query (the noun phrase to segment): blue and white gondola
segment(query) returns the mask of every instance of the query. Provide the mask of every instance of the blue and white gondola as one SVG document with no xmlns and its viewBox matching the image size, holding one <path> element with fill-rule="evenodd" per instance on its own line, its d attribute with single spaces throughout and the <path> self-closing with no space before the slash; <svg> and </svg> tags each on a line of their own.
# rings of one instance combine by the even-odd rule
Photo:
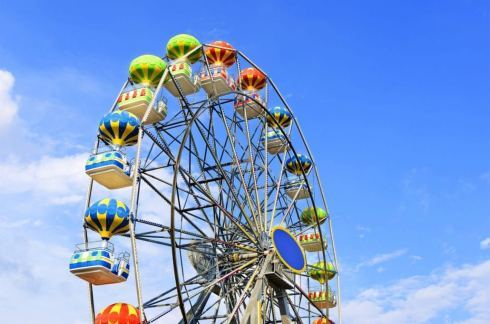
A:
<svg viewBox="0 0 490 324">
<path fill-rule="evenodd" d="M 263 145 L 264 146 L 268 146 L 266 148 L 269 154 L 277 154 L 289 150 L 289 146 L 285 136 L 280 131 L 276 130 L 272 130 L 267 132 L 267 145 L 266 144 L 266 137 L 263 135 L 261 140 Z"/>
<path fill-rule="evenodd" d="M 296 178 L 289 180 L 286 182 L 285 189 L 287 195 L 293 200 L 296 196 L 296 200 L 305 199 L 310 197 L 310 191 L 308 190 L 308 186 L 305 181 L 305 180 L 299 178 Z"/>
<path fill-rule="evenodd" d="M 71 258 L 69 268 L 71 273 L 88 282 L 94 285 L 99 285 L 112 284 L 126 281 L 129 275 L 129 253 L 125 252 L 120 254 L 118 257 L 114 257 L 114 252 L 112 244 L 106 241 L 91 242 L 79 244 L 76 249 Z"/>
<path fill-rule="evenodd" d="M 131 167 L 127 160 L 126 156 L 121 151 L 110 151 L 89 156 L 85 166 L 85 172 L 95 181 L 109 189 L 116 189 L 131 186 L 133 181 L 130 172 Z"/>
</svg>

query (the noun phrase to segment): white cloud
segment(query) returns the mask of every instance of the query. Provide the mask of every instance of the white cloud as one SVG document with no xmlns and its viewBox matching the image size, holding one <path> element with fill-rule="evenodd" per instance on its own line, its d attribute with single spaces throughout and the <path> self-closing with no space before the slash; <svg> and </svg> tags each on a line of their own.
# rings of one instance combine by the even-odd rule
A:
<svg viewBox="0 0 490 324">
<path fill-rule="evenodd" d="M 413 263 L 423 260 L 424 259 L 420 256 L 416 255 L 411 255 L 410 258 L 412 260 L 412 264 Z"/>
<path fill-rule="evenodd" d="M 480 176 L 480 179 L 487 183 L 490 183 L 490 172 L 484 172 L 486 173 L 482 173 Z"/>
<path fill-rule="evenodd" d="M 485 239 L 480 242 L 480 248 L 484 250 L 486 249 L 490 249 L 490 237 L 489 237 Z"/>
<path fill-rule="evenodd" d="M 0 263 L 2 270 L 0 274 L 0 284 L 2 288 L 0 295 L 1 308 L 8 311 L 3 314 L 2 322 L 21 323 L 48 322 L 55 323 L 70 323 L 77 319 L 87 318 L 87 312 L 83 312 L 80 308 L 86 308 L 86 286 L 81 281 L 77 281 L 67 270 L 70 255 L 72 251 L 56 244 L 46 242 L 46 237 L 39 240 L 22 234 L 12 234 L 20 232 L 5 231 L 1 232 L 2 238 L 2 246 L 8 246 L 8 252 L 0 254 Z M 73 314 L 77 314 L 74 319 Z"/>
<path fill-rule="evenodd" d="M 360 239 L 364 238 L 366 235 L 366 234 L 371 232 L 371 229 L 369 227 L 361 225 L 357 225 L 356 227 L 356 231 L 360 234 L 358 235 Z"/>
<path fill-rule="evenodd" d="M 83 195 L 66 195 L 68 196 L 56 197 L 55 197 L 49 200 L 50 204 L 53 205 L 65 205 L 70 204 L 77 203 L 82 201 L 84 197 Z"/>
<path fill-rule="evenodd" d="M 0 216 L 0 229 L 4 229 L 11 230 L 21 228 L 28 225 L 32 223 L 32 220 L 27 218 L 20 219 L 13 221 L 7 217 Z"/>
<path fill-rule="evenodd" d="M 58 204 L 62 204 L 78 202 L 83 198 L 83 189 L 87 186 L 88 178 L 84 172 L 84 164 L 88 155 L 83 153 L 61 157 L 54 157 L 46 156 L 31 162 L 24 162 L 16 158 L 12 158 L 0 164 L 0 174 L 2 174 L 2 182 L 0 182 L 0 194 L 16 194 L 29 193 L 36 197 L 47 198 L 49 203 Z"/>
<path fill-rule="evenodd" d="M 16 116 L 18 109 L 18 99 L 13 97 L 11 92 L 15 83 L 15 79 L 13 75 L 9 72 L 4 70 L 0 70 L 0 130 L 10 125 Z"/>
<path fill-rule="evenodd" d="M 32 130 L 36 120 L 24 120 L 17 115 L 21 108 L 12 92 L 15 79 L 10 72 L 0 70 L 0 131 L 8 127 L 16 130 L 0 141 L 0 148 L 5 153 L 0 159 L 0 196 L 4 204 L 0 213 L 0 244 L 6 248 L 0 256 L 0 304 L 7 312 L 3 314 L 2 322 L 19 323 L 43 322 L 58 323 L 89 323 L 87 286 L 85 282 L 76 278 L 67 271 L 73 245 L 81 241 L 81 223 L 82 203 L 89 179 L 84 170 L 84 165 L 89 153 L 68 154 L 58 145 L 62 135 L 52 137 L 48 134 L 38 134 Z M 134 295 L 133 280 L 115 289 L 111 287 L 98 287 L 97 309 L 117 300 L 134 303 Z M 78 146 L 69 144 L 70 151 L 79 150 Z"/>
<path fill-rule="evenodd" d="M 429 190 L 425 180 L 430 176 L 425 168 L 421 169 L 414 168 L 410 172 L 402 181 L 403 191 L 404 195 L 404 199 L 402 204 L 399 210 L 406 212 L 407 210 L 407 206 L 412 205 L 411 209 L 413 211 L 414 205 L 418 206 L 422 212 L 428 212 L 430 206 L 432 194 Z"/>
<path fill-rule="evenodd" d="M 490 323 L 490 293 L 487 289 L 490 285 L 490 259 L 479 264 L 462 266 L 458 269 L 449 267 L 441 272 L 435 272 L 430 275 L 406 278 L 386 287 L 377 287 L 364 290 L 353 299 L 346 302 L 344 306 L 344 319 L 346 323 L 376 323 L 380 324 L 387 323 L 407 324 L 435 322 L 443 322 L 445 318 L 446 322 L 456 323 L 460 319 L 459 323 Z M 456 312 L 461 316 L 461 309 L 467 313 L 466 318 L 451 318 L 451 313 Z"/>
<path fill-rule="evenodd" d="M 381 264 L 388 261 L 404 255 L 407 251 L 407 249 L 400 249 L 395 251 L 387 253 L 381 254 L 376 255 L 370 259 L 362 262 L 357 265 L 356 269 L 359 270 L 359 268 L 364 267 L 369 267 Z"/>
</svg>

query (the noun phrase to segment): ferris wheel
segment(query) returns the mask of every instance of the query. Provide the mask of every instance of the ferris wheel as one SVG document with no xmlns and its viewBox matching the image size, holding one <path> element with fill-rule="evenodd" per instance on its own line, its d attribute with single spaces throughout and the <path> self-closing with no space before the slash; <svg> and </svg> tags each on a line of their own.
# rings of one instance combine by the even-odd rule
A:
<svg viewBox="0 0 490 324">
<path fill-rule="evenodd" d="M 83 224 L 84 242 L 78 245 L 70 260 L 70 272 L 88 282 L 92 318 L 95 323 L 320 323 L 341 323 L 340 287 L 332 226 L 317 167 L 296 118 L 270 77 L 241 52 L 222 40 L 203 45 L 192 35 L 180 34 L 168 40 L 165 56 L 143 55 L 130 62 L 129 75 L 108 114 L 102 118 L 92 154 L 88 158 L 85 171 L 90 178 Z M 133 304 L 116 300 L 96 313 L 97 286 L 113 284 L 110 289 L 130 289 L 123 284 L 131 276 L 135 281 L 135 300 Z M 164 258 L 153 262 L 165 263 L 168 271 L 164 274 L 138 257 L 150 246 L 161 251 Z M 130 193 L 126 200 L 117 198 L 123 187 Z M 131 252 L 120 252 L 125 243 L 130 242 Z M 145 212 L 150 206 L 154 213 Z"/>
</svg>

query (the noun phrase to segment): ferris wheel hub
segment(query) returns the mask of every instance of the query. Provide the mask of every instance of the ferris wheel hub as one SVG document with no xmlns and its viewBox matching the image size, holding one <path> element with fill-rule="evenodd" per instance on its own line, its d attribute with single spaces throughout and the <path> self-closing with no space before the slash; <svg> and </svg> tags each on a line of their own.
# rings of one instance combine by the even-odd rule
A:
<svg viewBox="0 0 490 324">
<path fill-rule="evenodd" d="M 261 232 L 258 238 L 258 243 L 259 247 L 262 251 L 267 250 L 268 250 L 271 248 L 272 244 L 270 236 L 264 231 L 262 232 Z"/>
</svg>

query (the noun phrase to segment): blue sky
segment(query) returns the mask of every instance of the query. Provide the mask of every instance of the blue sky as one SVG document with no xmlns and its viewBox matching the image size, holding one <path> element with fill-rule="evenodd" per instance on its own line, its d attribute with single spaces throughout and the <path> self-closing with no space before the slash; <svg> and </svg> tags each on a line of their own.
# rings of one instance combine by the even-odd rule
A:
<svg viewBox="0 0 490 324">
<path fill-rule="evenodd" d="M 5 288 L 0 293 L 0 307 L 15 324 L 18 313 L 27 306 L 45 323 L 62 302 L 66 309 L 52 323 L 64 323 L 63 314 L 75 314 L 73 323 L 86 321 L 85 286 L 70 277 L 65 268 L 73 244 L 80 240 L 79 225 L 86 179 L 80 168 L 94 138 L 98 120 L 110 105 L 125 78 L 130 60 L 141 53 L 162 54 L 168 38 L 179 33 L 191 33 L 203 42 L 226 40 L 244 52 L 271 76 L 292 107 L 305 132 L 324 182 L 334 224 L 337 248 L 343 272 L 342 282 L 347 323 L 455 323 L 490 323 L 490 297 L 482 288 L 490 286 L 490 129 L 487 124 L 490 119 L 490 4 L 486 1 L 277 1 L 160 3 L 154 2 L 56 2 L 47 4 L 0 0 L 0 135 L 2 181 L 0 192 L 5 207 L 0 211 L 0 242 L 11 251 L 0 257 L 0 282 Z M 40 252 L 49 253 L 44 260 L 34 261 Z M 458 303 L 456 293 L 464 300 Z"/>
</svg>

